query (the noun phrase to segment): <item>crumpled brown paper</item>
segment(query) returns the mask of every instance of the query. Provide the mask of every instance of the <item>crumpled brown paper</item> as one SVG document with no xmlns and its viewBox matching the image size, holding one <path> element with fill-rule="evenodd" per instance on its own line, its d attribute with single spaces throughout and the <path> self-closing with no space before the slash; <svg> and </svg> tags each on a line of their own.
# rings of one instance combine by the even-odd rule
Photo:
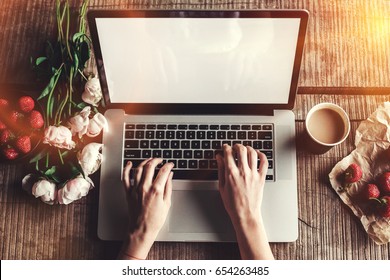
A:
<svg viewBox="0 0 390 280">
<path fill-rule="evenodd" d="M 365 185 L 369 183 L 375 183 L 376 177 L 386 171 L 390 171 L 390 161 L 385 155 L 383 151 L 390 147 L 390 102 L 385 102 L 366 120 L 362 121 L 356 132 L 355 143 L 356 149 L 341 161 L 336 164 L 329 175 L 330 182 L 335 191 L 337 192 L 344 203 L 349 206 L 355 215 L 360 218 L 361 222 L 369 236 L 379 245 L 390 242 L 390 218 L 382 218 L 374 214 L 368 202 L 365 202 L 360 199 L 358 194 Z M 357 163 L 363 169 L 363 176 L 361 180 L 342 191 L 343 187 L 343 173 L 351 163 Z"/>
</svg>

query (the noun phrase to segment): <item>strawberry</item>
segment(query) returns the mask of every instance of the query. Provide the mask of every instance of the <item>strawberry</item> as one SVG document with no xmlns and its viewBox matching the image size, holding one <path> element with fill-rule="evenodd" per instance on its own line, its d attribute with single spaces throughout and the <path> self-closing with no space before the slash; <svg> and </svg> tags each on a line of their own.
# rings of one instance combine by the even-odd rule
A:
<svg viewBox="0 0 390 280">
<path fill-rule="evenodd" d="M 378 198 L 379 205 L 377 206 L 377 210 L 378 214 L 382 217 L 390 217 L 390 196 L 385 196 L 379 199 Z"/>
<path fill-rule="evenodd" d="M 13 109 L 10 113 L 10 121 L 12 124 L 16 124 L 21 117 L 22 115 L 18 112 L 14 110 Z"/>
<path fill-rule="evenodd" d="M 378 186 L 383 193 L 386 194 L 390 194 L 390 172 L 386 172 L 382 174 L 381 174 L 378 179 Z"/>
<path fill-rule="evenodd" d="M 0 98 L 0 108 L 5 108 L 9 106 L 9 104 L 8 100 Z"/>
<path fill-rule="evenodd" d="M 7 127 L 1 120 L 0 123 L 0 130 L 6 129 Z"/>
<path fill-rule="evenodd" d="M 29 122 L 32 128 L 37 129 L 42 128 L 44 124 L 44 121 L 42 116 L 40 112 L 35 110 L 32 110 L 29 116 Z"/>
<path fill-rule="evenodd" d="M 34 99 L 29 96 L 23 96 L 19 98 L 18 103 L 20 110 L 26 113 L 27 113 L 33 110 L 35 105 Z"/>
<path fill-rule="evenodd" d="M 29 136 L 21 136 L 16 139 L 15 145 L 18 150 L 25 154 L 31 151 L 31 140 Z"/>
<path fill-rule="evenodd" d="M 0 145 L 6 144 L 10 139 L 11 137 L 11 132 L 7 129 L 5 129 L 0 132 Z"/>
<path fill-rule="evenodd" d="M 375 184 L 367 184 L 364 189 L 363 188 L 361 195 L 362 193 L 362 198 L 366 200 L 377 198 L 379 198 L 380 194 L 380 192 L 378 188 Z"/>
<path fill-rule="evenodd" d="M 360 167 L 360 166 L 355 163 L 352 163 L 346 170 L 344 174 L 344 179 L 345 183 L 349 184 L 354 183 L 358 181 L 362 178 L 362 171 Z"/>
<path fill-rule="evenodd" d="M 19 154 L 18 153 L 14 148 L 5 148 L 4 150 L 3 148 L 3 152 L 2 150 L 4 156 L 8 159 L 12 160 L 17 158 Z"/>
</svg>

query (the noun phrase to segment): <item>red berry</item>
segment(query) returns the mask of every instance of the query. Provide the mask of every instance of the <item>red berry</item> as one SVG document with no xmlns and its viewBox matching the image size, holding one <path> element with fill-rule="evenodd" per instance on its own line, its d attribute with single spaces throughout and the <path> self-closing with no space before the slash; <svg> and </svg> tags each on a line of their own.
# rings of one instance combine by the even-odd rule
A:
<svg viewBox="0 0 390 280">
<path fill-rule="evenodd" d="M 6 129 L 7 128 L 5 124 L 1 121 L 0 122 L 0 130 Z"/>
<path fill-rule="evenodd" d="M 9 106 L 9 104 L 8 100 L 0 98 L 0 108 L 7 107 Z"/>
<path fill-rule="evenodd" d="M 378 179 L 378 186 L 383 193 L 386 194 L 390 194 L 390 172 L 386 172 L 382 174 L 381 174 Z"/>
<path fill-rule="evenodd" d="M 44 121 L 42 116 L 40 112 L 35 110 L 32 110 L 29 117 L 29 122 L 32 128 L 37 129 L 42 128 L 44 124 Z"/>
<path fill-rule="evenodd" d="M 19 98 L 18 103 L 20 110 L 26 113 L 27 113 L 33 110 L 35 105 L 34 99 L 29 96 L 23 96 Z"/>
<path fill-rule="evenodd" d="M 10 114 L 10 121 L 12 124 L 16 124 L 21 117 L 21 114 L 18 112 L 14 110 L 12 110 Z"/>
<path fill-rule="evenodd" d="M 18 153 L 14 148 L 6 148 L 4 149 L 3 150 L 3 155 L 8 159 L 12 160 L 17 158 L 19 154 Z"/>
<path fill-rule="evenodd" d="M 378 210 L 378 214 L 382 217 L 390 217 L 390 196 L 385 196 L 380 199 L 379 200 L 380 203 L 377 209 Z"/>
<path fill-rule="evenodd" d="M 22 136 L 18 138 L 17 139 L 15 143 L 17 149 L 23 153 L 25 153 L 25 154 L 31 151 L 31 140 L 29 136 Z"/>
<path fill-rule="evenodd" d="M 7 129 L 0 131 L 0 145 L 5 144 L 10 140 L 11 136 L 11 132 Z"/>
<path fill-rule="evenodd" d="M 360 167 L 360 166 L 355 163 L 352 163 L 346 170 L 344 174 L 344 179 L 346 184 L 354 183 L 358 181 L 362 178 L 362 171 Z"/>
<path fill-rule="evenodd" d="M 378 188 L 375 184 L 367 184 L 362 191 L 362 195 L 363 199 L 367 200 L 375 198 L 379 198 L 380 194 L 380 192 Z"/>
</svg>

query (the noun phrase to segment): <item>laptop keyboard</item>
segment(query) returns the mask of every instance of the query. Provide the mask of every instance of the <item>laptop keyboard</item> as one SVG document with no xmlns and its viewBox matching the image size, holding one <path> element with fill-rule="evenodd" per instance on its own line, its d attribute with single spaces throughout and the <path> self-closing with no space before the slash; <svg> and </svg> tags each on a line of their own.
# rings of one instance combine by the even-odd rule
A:
<svg viewBox="0 0 390 280">
<path fill-rule="evenodd" d="M 145 123 L 126 123 L 124 126 L 125 131 L 124 135 L 125 139 L 124 143 L 123 164 L 126 165 L 129 160 L 132 161 L 134 167 L 138 166 L 143 160 L 153 157 L 163 159 L 162 165 L 168 162 L 174 162 L 174 179 L 211 180 L 218 180 L 216 154 L 222 153 L 222 145 L 226 143 L 232 146 L 237 143 L 252 147 L 264 153 L 267 157 L 269 164 L 268 171 L 266 177 L 266 181 L 274 181 L 275 176 L 274 161 L 274 128 L 273 124 L 233 124 L 229 125 L 225 124 L 218 125 L 212 124 L 202 124 L 198 125 L 190 124 L 167 124 Z"/>
</svg>

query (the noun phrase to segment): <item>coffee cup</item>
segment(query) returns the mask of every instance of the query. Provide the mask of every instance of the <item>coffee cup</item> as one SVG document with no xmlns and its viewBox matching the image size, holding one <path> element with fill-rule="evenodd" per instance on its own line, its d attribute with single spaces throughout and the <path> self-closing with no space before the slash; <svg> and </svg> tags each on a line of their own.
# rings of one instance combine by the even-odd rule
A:
<svg viewBox="0 0 390 280">
<path fill-rule="evenodd" d="M 331 103 L 320 103 L 311 108 L 306 117 L 305 124 L 307 139 L 305 146 L 312 152 L 316 154 L 322 154 L 328 151 L 333 147 L 343 142 L 348 137 L 350 130 L 350 122 L 347 113 L 338 105 Z"/>
</svg>

